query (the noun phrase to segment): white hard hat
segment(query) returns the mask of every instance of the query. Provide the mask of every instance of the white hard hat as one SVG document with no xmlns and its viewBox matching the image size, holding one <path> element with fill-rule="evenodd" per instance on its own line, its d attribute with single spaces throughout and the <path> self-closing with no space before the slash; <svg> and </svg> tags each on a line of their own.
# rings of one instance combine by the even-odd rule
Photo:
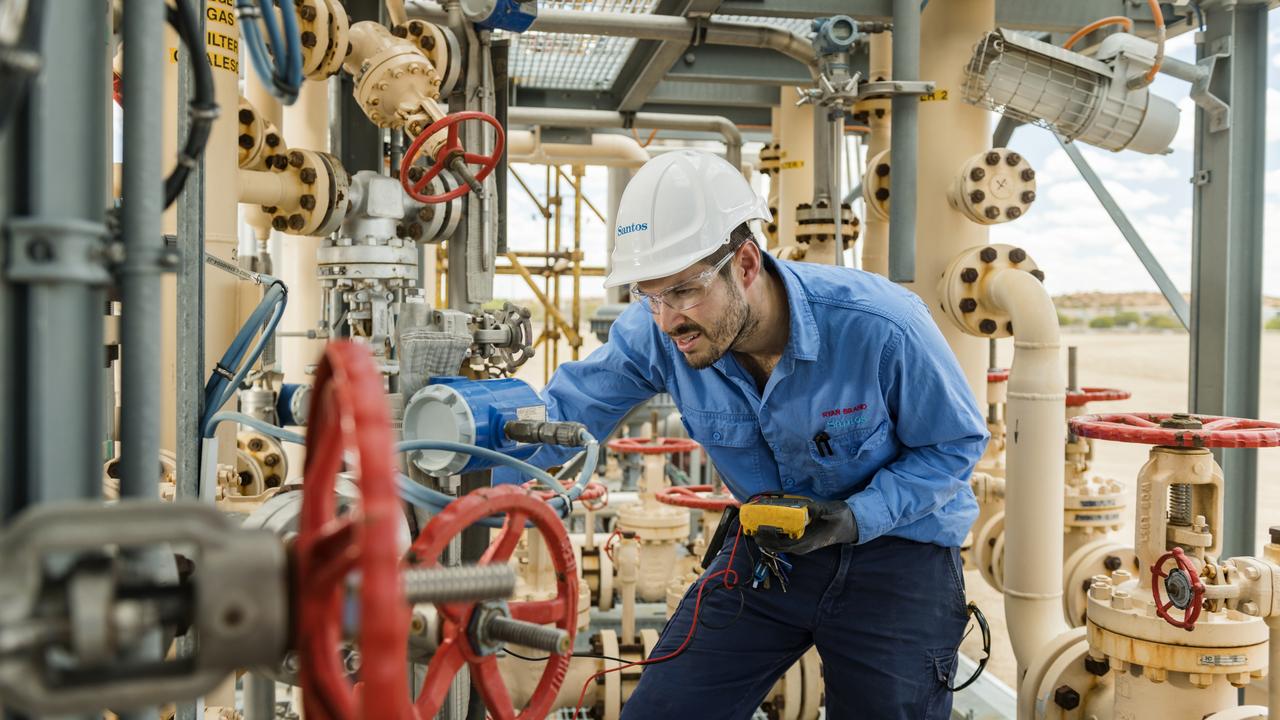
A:
<svg viewBox="0 0 1280 720">
<path fill-rule="evenodd" d="M 727 243 L 734 228 L 754 218 L 768 222 L 771 218 L 766 201 L 755 193 L 740 172 L 722 158 L 706 152 L 682 150 L 663 154 L 645 163 L 626 186 L 618 207 L 611 268 L 605 282 L 606 288 L 668 276 L 686 269 Z"/>
</svg>

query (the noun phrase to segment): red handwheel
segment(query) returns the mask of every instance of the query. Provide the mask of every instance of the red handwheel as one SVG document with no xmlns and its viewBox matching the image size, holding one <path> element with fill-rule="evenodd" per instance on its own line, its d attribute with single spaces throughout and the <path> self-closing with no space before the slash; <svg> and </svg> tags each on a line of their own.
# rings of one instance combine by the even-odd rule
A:
<svg viewBox="0 0 1280 720">
<path fill-rule="evenodd" d="M 1202 609 L 1205 587 L 1198 572 L 1180 547 L 1176 547 L 1171 551 L 1164 554 L 1151 566 L 1151 586 L 1157 614 L 1169 624 L 1189 631 L 1193 629 Z M 1166 574 L 1164 567 L 1169 559 L 1175 560 L 1176 568 Z M 1182 611 L 1182 619 L 1177 619 L 1169 611 L 1171 607 Z M 1162 585 L 1166 591 L 1169 601 L 1162 601 L 1160 589 Z"/>
<path fill-rule="evenodd" d="M 644 454 L 674 454 L 690 452 L 698 448 L 699 444 L 690 439 L 666 437 L 659 437 L 651 440 L 647 438 L 616 438 L 608 442 L 608 448 L 614 452 L 627 454 L 631 453 Z"/>
<path fill-rule="evenodd" d="M 511 618 L 537 624 L 553 624 L 569 634 L 571 647 L 577 624 L 577 574 L 573 550 L 562 522 L 545 502 L 515 485 L 499 485 L 474 491 L 448 505 L 427 524 L 411 548 L 412 562 L 421 567 L 434 567 L 451 539 L 476 522 L 498 513 L 507 514 L 501 531 L 479 561 L 479 565 L 507 563 L 529 521 L 544 537 L 556 573 L 557 595 L 553 600 L 513 602 L 508 605 Z M 490 717 L 500 720 L 542 720 L 549 712 L 565 676 L 572 654 L 551 654 L 537 686 L 524 710 L 516 712 L 494 655 L 478 653 L 469 630 L 478 603 L 449 603 L 436 605 L 444 621 L 441 642 L 430 664 L 416 705 L 420 718 L 434 718 L 444 701 L 453 677 L 465 662 L 469 666 L 471 679 L 478 687 Z"/>
<path fill-rule="evenodd" d="M 458 157 L 467 164 L 480 165 L 481 169 L 473 174 L 475 182 L 482 182 L 496 167 L 502 155 L 506 136 L 500 123 L 493 117 L 480 111 L 465 111 L 451 114 L 433 123 L 420 133 L 405 153 L 400 168 L 401 185 L 411 197 L 420 202 L 431 204 L 448 202 L 470 191 L 470 185 L 464 181 L 455 188 L 440 195 L 425 195 L 421 192 L 441 171 L 450 166 Z M 493 152 L 488 155 L 465 152 L 458 137 L 458 124 L 466 120 L 478 120 L 490 124 L 495 129 L 495 140 Z M 420 151 L 429 138 L 446 127 L 448 131 L 446 140 L 437 152 L 433 165 L 415 181 L 410 181 L 410 170 Z"/>
<path fill-rule="evenodd" d="M 656 500 L 664 504 L 680 507 L 721 512 L 731 507 L 739 507 L 741 503 L 730 495 L 712 495 L 713 487 L 709 485 L 693 485 L 691 486 L 672 486 L 664 487 L 655 494 Z"/>
<path fill-rule="evenodd" d="M 1121 389 L 1090 387 L 1083 387 L 1078 390 L 1067 390 L 1066 405 L 1070 407 L 1077 407 L 1094 402 L 1103 402 L 1125 400 L 1131 398 L 1131 392 Z"/>
<path fill-rule="evenodd" d="M 1176 447 L 1231 448 L 1255 448 L 1280 446 L 1280 423 L 1258 420 L 1206 415 L 1141 413 L 1081 415 L 1068 420 L 1072 431 L 1079 436 L 1103 440 Z"/>
<path fill-rule="evenodd" d="M 308 431 L 303 503 L 298 537 L 294 547 L 296 598 L 294 635 L 299 653 L 299 677 L 306 715 L 317 720 L 352 720 L 356 718 L 406 719 L 413 717 L 404 667 L 410 615 L 401 584 L 396 525 L 402 520 L 394 483 L 394 437 L 380 373 L 366 348 L 351 342 L 330 342 L 316 374 Z M 343 609 L 348 573 L 359 570 L 359 639 L 362 661 L 358 684 L 353 687 L 340 660 L 339 649 L 343 639 Z M 339 518 L 334 485 L 346 451 L 354 450 L 359 459 L 360 506 Z"/>
</svg>

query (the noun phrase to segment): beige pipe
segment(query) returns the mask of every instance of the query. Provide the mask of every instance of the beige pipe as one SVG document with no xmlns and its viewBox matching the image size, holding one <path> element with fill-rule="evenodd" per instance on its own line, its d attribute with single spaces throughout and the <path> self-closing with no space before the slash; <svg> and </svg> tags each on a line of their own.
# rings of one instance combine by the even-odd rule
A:
<svg viewBox="0 0 1280 720">
<path fill-rule="evenodd" d="M 640 556 L 640 544 L 635 538 L 624 538 L 617 545 L 618 580 L 622 597 L 622 614 L 620 640 L 622 644 L 632 644 L 636 641 L 635 622 L 637 586 L 639 578 Z"/>
<path fill-rule="evenodd" d="M 864 212 L 865 234 L 862 240 L 862 270 L 888 276 L 888 256 L 889 228 L 887 219 L 882 219 L 870 212 Z M 875 33 L 870 36 L 870 47 L 869 78 L 875 80 L 892 78 L 892 41 L 890 33 Z M 890 147 L 890 104 L 882 100 L 883 111 L 871 110 L 868 121 L 870 130 L 867 147 L 867 161 Z"/>
<path fill-rule="evenodd" d="M 1006 485 L 1004 596 L 1007 622 L 1021 677 L 1034 655 L 1056 637 L 1069 630 L 1062 613 L 1063 574 L 1064 468 L 1061 455 L 1066 433 L 1062 417 L 1065 381 L 1060 355 L 1059 328 L 1056 310 L 1043 285 L 1028 272 L 1009 269 L 997 271 L 986 285 L 987 301 L 1008 313 L 1016 330 L 1014 357 L 1008 382 L 1008 432 Z"/>
<path fill-rule="evenodd" d="M 634 138 L 624 135 L 604 133 L 594 133 L 590 144 L 541 143 L 541 132 L 521 131 L 510 131 L 507 136 L 509 161 L 535 164 L 574 165 L 586 165 L 616 167 L 638 167 L 648 161 L 650 155 Z"/>
<path fill-rule="evenodd" d="M 814 105 L 797 106 L 787 100 L 780 104 L 775 114 L 775 132 L 779 139 L 780 149 L 783 154 L 780 159 L 781 168 L 776 176 L 779 186 L 776 222 L 778 226 L 776 248 L 795 247 L 796 217 L 797 204 L 813 202 L 813 125 Z"/>
<path fill-rule="evenodd" d="M 302 190 L 289 174 L 268 171 L 246 170 L 241 169 L 239 173 L 240 190 L 239 195 L 239 202 L 254 205 L 282 205 L 288 207 L 297 206 Z"/>
</svg>

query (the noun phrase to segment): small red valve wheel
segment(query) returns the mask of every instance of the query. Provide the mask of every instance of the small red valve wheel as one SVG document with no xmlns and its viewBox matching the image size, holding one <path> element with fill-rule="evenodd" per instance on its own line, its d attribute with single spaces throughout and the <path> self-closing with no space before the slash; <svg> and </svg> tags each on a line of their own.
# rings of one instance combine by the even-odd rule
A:
<svg viewBox="0 0 1280 720">
<path fill-rule="evenodd" d="M 1067 392 L 1066 403 L 1067 407 L 1078 407 L 1089 403 L 1125 400 L 1131 398 L 1131 393 L 1127 390 L 1107 388 L 1089 387 L 1083 387 L 1079 390 Z"/>
<path fill-rule="evenodd" d="M 439 195 L 423 195 L 423 190 L 443 170 L 450 167 L 459 158 L 466 163 L 482 166 L 473 176 L 474 181 L 481 182 L 495 169 L 502 155 L 505 141 L 505 135 L 500 123 L 493 117 L 480 111 L 464 111 L 451 114 L 433 123 L 420 133 L 405 153 L 400 168 L 401 185 L 411 197 L 420 202 L 431 204 L 447 202 L 463 195 L 471 189 L 469 182 L 461 182 L 456 188 Z M 490 124 L 495 130 L 495 140 L 493 152 L 488 155 L 465 152 L 458 137 L 458 124 L 466 120 L 478 120 Z M 438 151 L 433 165 L 415 181 L 410 181 L 410 169 L 428 138 L 448 127 L 447 139 Z"/>
<path fill-rule="evenodd" d="M 508 605 L 511 618 L 537 624 L 553 624 L 569 634 L 571 648 L 577 625 L 577 574 L 573 550 L 563 523 L 545 502 L 515 485 L 501 485 L 478 489 L 449 504 L 427 524 L 411 548 L 412 562 L 420 567 L 435 567 L 451 540 L 468 527 L 489 516 L 505 512 L 505 521 L 498 535 L 480 559 L 479 564 L 506 564 L 520 539 L 528 520 L 542 534 L 556 573 L 557 595 L 553 600 L 513 602 Z M 436 605 L 444 621 L 440 646 L 429 664 L 416 706 L 420 718 L 435 718 L 446 697 L 452 680 L 464 663 L 469 666 L 471 681 L 477 685 L 490 717 L 500 720 L 542 720 L 549 712 L 567 672 L 571 654 L 552 654 L 528 703 L 517 715 L 494 654 L 478 654 L 467 631 L 478 603 L 461 602 Z"/>
<path fill-rule="evenodd" d="M 384 395 L 382 377 L 366 348 L 351 342 L 330 342 L 317 371 L 308 429 L 303 505 L 294 557 L 297 606 L 293 631 L 299 653 L 299 678 L 307 717 L 322 720 L 351 720 L 355 718 L 406 718 L 412 710 L 404 668 L 410 613 L 401 584 L 397 526 L 402 517 L 394 482 L 394 435 Z M 359 642 L 362 658 L 358 686 L 351 686 L 338 651 L 343 640 L 343 610 L 348 573 L 359 570 Z M 348 448 L 359 456 L 360 507 L 339 518 L 334 485 Z"/>
<path fill-rule="evenodd" d="M 1098 439 L 1161 446 L 1207 448 L 1255 448 L 1280 446 L 1280 423 L 1258 420 L 1206 415 L 1141 413 L 1083 415 L 1068 419 L 1071 431 L 1080 436 Z"/>
<path fill-rule="evenodd" d="M 987 370 L 987 383 L 1006 382 L 1009 378 L 1009 369 L 1005 368 L 1004 369 L 999 368 Z"/>
<path fill-rule="evenodd" d="M 687 508 L 722 512 L 731 507 L 739 507 L 741 503 L 730 495 L 712 495 L 713 489 L 712 485 L 692 485 L 690 486 L 667 486 L 658 491 L 655 496 L 658 501 L 664 504 Z"/>
<path fill-rule="evenodd" d="M 585 504 L 599 499 L 607 494 L 607 488 L 603 484 L 593 481 L 589 481 L 577 499 Z M 524 488 L 531 491 L 534 495 L 545 502 L 559 495 L 551 490 L 536 488 L 539 481 L 531 480 L 523 484 Z M 577 483 L 573 480 L 562 480 L 561 485 L 567 490 Z"/>
<path fill-rule="evenodd" d="M 1150 568 L 1152 575 L 1151 584 L 1157 615 L 1171 625 L 1191 632 L 1201 612 L 1205 588 L 1197 570 L 1179 546 L 1161 556 Z M 1166 574 L 1164 567 L 1171 558 L 1175 561 L 1176 567 Z M 1170 608 L 1175 608 L 1183 612 L 1180 620 L 1170 613 Z M 1162 601 L 1160 589 L 1163 585 L 1168 601 Z"/>
<path fill-rule="evenodd" d="M 652 438 L 616 438 L 608 442 L 608 448 L 614 452 L 628 454 L 634 453 L 647 455 L 660 454 L 675 454 L 691 452 L 699 447 L 698 443 L 690 439 L 667 437 Z"/>
</svg>

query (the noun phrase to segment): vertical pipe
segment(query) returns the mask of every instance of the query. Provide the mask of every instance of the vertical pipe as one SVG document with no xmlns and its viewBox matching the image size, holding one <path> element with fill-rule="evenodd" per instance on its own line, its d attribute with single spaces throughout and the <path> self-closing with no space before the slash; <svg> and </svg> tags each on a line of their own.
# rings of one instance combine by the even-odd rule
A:
<svg viewBox="0 0 1280 720">
<path fill-rule="evenodd" d="M 867 271 L 886 276 L 890 273 L 888 269 L 889 223 L 870 212 L 864 212 L 864 234 L 862 240 L 862 268 Z M 878 101 L 868 111 L 868 125 L 870 132 L 867 141 L 867 156 L 868 162 L 877 155 L 890 147 L 891 115 L 888 102 Z M 892 34 L 887 32 L 871 34 L 870 45 L 869 77 L 874 81 L 884 81 L 892 78 Z M 855 182 L 861 182 L 862 178 L 858 177 Z"/>
<path fill-rule="evenodd" d="M 962 2 L 931 2 L 921 20 L 919 40 L 909 52 L 900 52 L 908 34 L 896 34 L 894 49 L 894 80 L 923 78 L 936 82 L 938 88 L 949 90 L 947 97 L 921 103 L 915 96 L 893 100 L 892 179 L 900 182 L 905 171 L 912 179 L 901 191 L 891 187 L 890 255 L 891 279 L 899 279 L 893 273 L 894 233 L 912 247 L 915 283 L 907 284 L 929 307 L 965 373 L 975 398 L 985 397 L 985 340 L 964 334 L 954 323 L 942 320 L 936 280 L 959 252 L 988 242 L 988 227 L 971 222 L 949 204 L 947 192 L 964 161 L 990 148 L 990 112 L 963 102 L 958 96 L 974 39 L 994 27 L 995 0 L 966 0 Z M 899 135 L 899 112 L 904 100 L 914 118 L 909 135 Z M 904 54 L 920 60 L 905 77 L 900 74 L 899 59 Z M 915 210 L 905 216 L 908 228 L 899 227 L 903 199 L 915 203 Z M 910 146 L 912 154 L 904 159 L 899 153 L 899 144 Z M 915 173 L 916 157 L 929 159 Z M 902 32 L 902 26 L 895 24 L 895 33 Z"/>
<path fill-rule="evenodd" d="M 257 672 L 250 672 L 244 676 L 245 683 L 244 700 L 245 711 L 244 716 L 245 720 L 275 720 L 275 697 L 276 689 L 274 680 L 264 674 Z"/>
<path fill-rule="evenodd" d="M 771 250 L 795 245 L 796 217 L 797 206 L 801 203 L 811 203 L 814 193 L 812 163 L 814 163 L 813 128 L 813 105 L 794 106 L 791 102 L 783 102 L 778 109 L 778 131 L 781 156 L 781 167 L 776 177 L 779 184 L 777 222 L 778 227 L 775 246 Z"/>
<path fill-rule="evenodd" d="M 503 128 L 508 127 L 507 119 L 509 100 L 508 90 L 510 41 L 506 39 L 492 41 L 493 69 L 493 86 L 496 92 L 494 117 Z M 504 145 L 495 173 L 497 194 L 497 225 L 496 256 L 503 256 L 508 250 L 507 206 L 508 198 L 508 159 L 509 143 Z"/>
<path fill-rule="evenodd" d="M 124 9 L 122 100 L 129 108 L 124 120 L 123 219 L 125 258 L 120 270 L 123 306 L 122 331 L 123 344 L 122 461 L 121 497 L 153 497 L 157 495 L 157 468 L 160 446 L 160 393 L 155 380 L 161 377 L 160 355 L 161 323 L 160 261 L 163 250 L 161 219 L 163 208 L 161 146 L 155 140 L 162 135 L 163 57 L 165 9 L 162 4 L 140 0 L 129 0 Z"/>
<path fill-rule="evenodd" d="M 8 278 L 8 325 L 6 361 L 10 394 L 4 395 L 4 412 L 10 414 L 12 433 L 3 458 L 12 482 L 5 488 L 4 509 L 7 516 L 38 502 L 98 497 L 101 487 L 103 426 L 102 401 L 103 326 L 105 270 L 98 267 L 96 282 L 63 277 L 52 279 Z M 13 154 L 0 154 L 0 160 L 15 170 L 9 232 L 20 215 L 49 226 L 49 242 L 59 249 L 64 242 L 72 253 L 92 225 L 96 234 L 105 236 L 104 211 L 109 189 L 106 158 L 110 157 L 109 72 L 109 10 L 101 5 L 87 7 L 72 0 L 51 0 L 32 5 L 28 12 L 43 12 L 39 51 L 46 61 L 31 84 L 25 110 L 6 131 Z M 65 43 L 63 28 L 76 27 L 77 43 Z"/>
<path fill-rule="evenodd" d="M 1078 348 L 1075 346 L 1068 346 L 1068 390 L 1075 391 L 1079 390 L 1078 379 Z"/>
<path fill-rule="evenodd" d="M 555 169 L 554 242 L 554 252 L 559 253 L 563 247 L 562 238 L 563 225 L 562 220 L 562 212 L 563 202 L 561 180 L 563 173 L 558 165 Z M 551 322 L 551 316 L 548 312 L 548 327 L 552 332 L 551 362 L 552 372 L 559 364 L 559 353 L 561 336 L 559 326 Z M 551 279 L 553 291 L 550 295 L 554 307 L 558 310 L 560 305 L 561 295 L 560 273 L 555 273 Z"/>
<path fill-rule="evenodd" d="M 916 233 L 918 125 L 919 99 L 909 95 L 896 95 L 891 100 L 892 120 L 891 155 L 893 168 L 890 185 L 889 276 L 894 282 L 914 282 L 916 278 Z M 918 0 L 893 0 L 894 38 L 892 51 L 893 77 L 894 81 L 914 81 L 920 79 L 920 51 L 921 9 Z"/>
<path fill-rule="evenodd" d="M 574 255 L 572 263 L 573 273 L 572 298 L 572 315 L 573 331 L 581 336 L 581 264 L 582 215 L 583 203 L 582 190 L 584 171 L 583 165 L 573 165 L 572 169 L 574 181 L 574 218 L 573 241 Z M 573 361 L 579 360 L 580 345 L 574 345 L 571 349 Z"/>
<path fill-rule="evenodd" d="M 544 384 L 548 381 L 551 373 L 551 349 L 553 321 L 549 311 L 544 302 L 543 315 L 543 331 L 541 335 L 543 343 Z M 551 184 L 552 166 L 548 164 L 545 168 L 544 186 L 546 195 L 546 207 L 550 208 L 554 198 Z M 551 253 L 552 222 L 553 215 L 549 214 L 544 218 L 544 252 Z M 544 297 L 550 297 L 550 279 L 544 276 Z"/>
</svg>

